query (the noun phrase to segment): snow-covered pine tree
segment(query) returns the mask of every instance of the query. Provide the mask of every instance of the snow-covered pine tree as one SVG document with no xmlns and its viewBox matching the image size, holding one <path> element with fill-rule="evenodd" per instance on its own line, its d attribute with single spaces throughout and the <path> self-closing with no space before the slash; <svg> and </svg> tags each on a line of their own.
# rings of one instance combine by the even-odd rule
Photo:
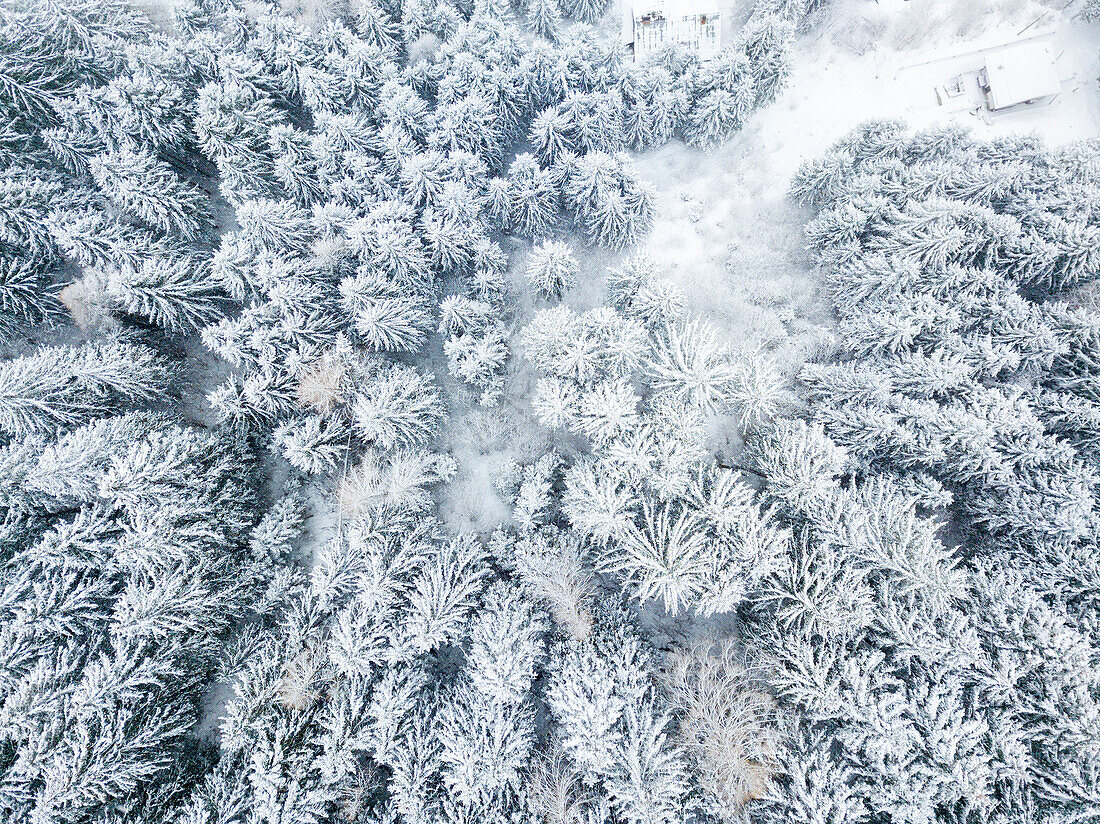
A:
<svg viewBox="0 0 1100 824">
<path fill-rule="evenodd" d="M 790 73 L 790 47 L 794 37 L 794 24 L 778 14 L 755 13 L 738 34 L 738 45 L 748 58 L 752 73 L 757 105 L 765 105 L 773 101 Z"/>
<path fill-rule="evenodd" d="M 443 408 L 437 391 L 430 381 L 413 368 L 392 364 L 384 369 L 362 386 L 353 403 L 352 410 L 355 429 L 365 441 L 385 450 L 424 444 L 432 437 L 443 416 Z"/>
<path fill-rule="evenodd" d="M 432 323 L 427 301 L 422 295 L 399 288 L 377 272 L 368 270 L 341 282 L 340 290 L 344 306 L 354 320 L 354 328 L 361 341 L 374 351 L 415 352 L 421 348 Z"/>
<path fill-rule="evenodd" d="M 598 21 L 603 15 L 607 8 L 606 0 L 569 0 L 563 7 L 563 11 L 566 15 L 583 23 L 592 24 Z"/>
<path fill-rule="evenodd" d="M 241 230 L 240 238 L 256 252 L 264 250 L 284 256 L 290 256 L 305 249 L 315 237 L 309 213 L 288 200 L 256 199 L 243 201 L 236 206 L 236 218 Z"/>
<path fill-rule="evenodd" d="M 571 125 L 568 115 L 555 105 L 545 109 L 533 119 L 529 135 L 529 139 L 540 162 L 546 167 L 558 163 L 566 153 L 576 152 L 576 147 L 572 139 Z"/>
<path fill-rule="evenodd" d="M 274 440 L 282 449 L 287 461 L 296 468 L 308 474 L 316 474 L 333 471 L 341 465 L 349 447 L 349 429 L 337 415 L 325 416 L 314 414 L 292 423 L 288 422 L 276 429 L 273 435 Z"/>
<path fill-rule="evenodd" d="M 687 782 L 687 769 L 681 751 L 670 742 L 669 737 L 673 722 L 671 713 L 660 710 L 657 701 L 652 699 L 627 704 L 624 712 L 622 737 L 616 749 L 612 770 L 607 780 L 607 790 L 614 807 L 624 820 L 633 824 L 656 822 L 671 824 L 682 818 L 684 801 L 689 789 Z"/>
<path fill-rule="evenodd" d="M 563 294 L 577 284 L 578 265 L 570 247 L 563 242 L 547 240 L 534 247 L 531 252 L 525 273 L 528 284 L 540 295 L 550 300 L 560 300 Z"/>
<path fill-rule="evenodd" d="M 528 0 L 522 5 L 528 27 L 537 35 L 553 42 L 558 41 L 562 15 L 559 3 L 555 0 Z"/>
<path fill-rule="evenodd" d="M 705 148 L 712 148 L 739 130 L 754 102 L 752 84 L 744 84 L 735 93 L 722 88 L 716 89 L 708 93 L 695 103 L 689 116 L 689 123 L 686 130 L 689 143 Z"/>
<path fill-rule="evenodd" d="M 43 265 L 52 265 L 58 256 L 57 247 L 47 226 L 46 218 L 55 209 L 89 208 L 94 200 L 94 191 L 85 185 L 71 185 L 63 176 L 46 171 L 13 166 L 0 172 L 0 241 L 20 255 Z"/>
<path fill-rule="evenodd" d="M 356 0 L 350 5 L 356 31 L 367 43 L 376 47 L 384 53 L 392 53 L 399 48 L 400 36 L 398 26 L 391 16 L 386 4 L 367 0 Z"/>
<path fill-rule="evenodd" d="M 525 782 L 534 744 L 534 707 L 530 690 L 543 656 L 545 624 L 520 590 L 499 583 L 485 592 L 483 608 L 471 629 L 466 674 L 442 714 L 440 733 L 443 777 L 450 799 L 476 816 L 490 810 L 504 815 L 514 806 Z"/>
<path fill-rule="evenodd" d="M 0 363 L 0 430 L 11 437 L 53 433 L 73 428 L 120 409 L 124 404 L 149 402 L 163 395 L 173 373 L 171 366 L 150 349 L 138 345 L 113 341 L 105 341 L 73 347 L 44 347 L 30 354 Z"/>
<path fill-rule="evenodd" d="M 574 465 L 566 474 L 566 487 L 562 497 L 562 510 L 576 531 L 592 538 L 602 545 L 623 538 L 633 529 L 638 503 L 633 491 L 601 466 L 593 461 L 586 461 Z"/>
<path fill-rule="evenodd" d="M 180 331 L 200 328 L 218 318 L 222 312 L 221 292 L 211 285 L 207 266 L 195 258 L 181 256 L 174 259 L 162 257 L 144 259 L 136 267 L 124 266 L 96 275 L 94 284 L 85 283 L 85 288 L 91 290 L 91 302 L 102 301 L 107 307 L 121 313 L 139 316 L 168 331 Z"/>
<path fill-rule="evenodd" d="M 196 188 L 184 182 L 164 164 L 147 151 L 124 147 L 93 158 L 89 165 L 91 175 L 104 194 L 121 208 L 152 227 L 187 240 L 196 239 L 210 228 L 211 222 L 206 196 Z"/>
<path fill-rule="evenodd" d="M 716 330 L 698 322 L 689 325 L 669 328 L 664 337 L 655 347 L 648 368 L 654 388 L 679 401 L 710 411 L 726 408 L 731 404 L 738 371 L 737 364 L 730 350 L 720 341 Z"/>
<path fill-rule="evenodd" d="M 52 278 L 50 272 L 26 258 L 0 255 L 0 338 L 9 338 L 21 329 L 44 324 L 61 313 L 62 307 L 52 287 Z"/>
<path fill-rule="evenodd" d="M 557 194 L 549 173 L 540 167 L 532 155 L 525 153 L 517 156 L 509 167 L 507 181 L 508 225 L 521 235 L 532 238 L 544 237 L 553 229 L 557 219 Z"/>
<path fill-rule="evenodd" d="M 651 226 L 653 219 L 652 195 L 648 187 L 637 179 L 627 158 L 622 155 L 613 156 L 604 152 L 591 152 L 580 157 L 571 165 L 564 187 L 565 201 L 578 225 L 589 241 L 614 248 L 622 248 L 638 240 Z"/>
<path fill-rule="evenodd" d="M 103 270 L 118 266 L 140 268 L 142 262 L 152 256 L 170 254 L 172 246 L 154 231 L 127 222 L 105 212 L 89 209 L 52 211 L 44 221 L 58 247 L 81 267 Z"/>
</svg>

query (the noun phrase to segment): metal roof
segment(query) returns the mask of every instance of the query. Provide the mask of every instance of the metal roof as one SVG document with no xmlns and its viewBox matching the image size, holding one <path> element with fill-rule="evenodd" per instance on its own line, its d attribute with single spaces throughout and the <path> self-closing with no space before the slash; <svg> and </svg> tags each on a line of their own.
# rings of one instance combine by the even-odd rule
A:
<svg viewBox="0 0 1100 824">
<path fill-rule="evenodd" d="M 1060 93 L 1061 86 L 1053 53 L 1048 43 L 1028 43 L 1011 46 L 988 56 L 986 60 L 986 75 L 990 90 L 990 108 L 995 110 Z"/>
</svg>

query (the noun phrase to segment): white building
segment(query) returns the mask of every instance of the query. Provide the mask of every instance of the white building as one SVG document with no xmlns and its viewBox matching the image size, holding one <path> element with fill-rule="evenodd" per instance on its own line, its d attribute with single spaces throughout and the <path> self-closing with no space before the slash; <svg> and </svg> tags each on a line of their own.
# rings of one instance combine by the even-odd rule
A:
<svg viewBox="0 0 1100 824">
<path fill-rule="evenodd" d="M 988 55 L 984 67 L 979 73 L 979 83 L 989 111 L 998 111 L 1022 104 L 1051 99 L 1061 92 L 1061 84 L 1051 44 L 1043 42 L 1034 42 L 1010 46 Z"/>
<path fill-rule="evenodd" d="M 622 18 L 622 43 L 637 62 L 666 45 L 679 43 L 696 52 L 703 61 L 713 57 L 730 41 L 731 29 L 728 11 L 720 6 L 720 0 L 622 0 L 620 7 Z"/>
</svg>

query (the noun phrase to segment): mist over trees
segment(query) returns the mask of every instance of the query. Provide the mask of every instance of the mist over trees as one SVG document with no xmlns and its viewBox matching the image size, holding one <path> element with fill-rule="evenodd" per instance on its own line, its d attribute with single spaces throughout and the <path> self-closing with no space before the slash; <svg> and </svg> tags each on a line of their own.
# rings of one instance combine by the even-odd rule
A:
<svg viewBox="0 0 1100 824">
<path fill-rule="evenodd" d="M 295 822 L 661 824 L 677 822 L 1087 821 L 1100 815 L 1097 513 L 1099 323 L 1087 286 L 1098 270 L 1097 152 L 1091 143 L 1053 151 L 1028 138 L 982 143 L 953 128 L 911 134 L 902 123 L 869 123 L 798 172 L 791 195 L 815 213 L 806 230 L 837 318 L 835 342 L 791 381 L 765 352 L 691 315 L 687 296 L 636 246 L 653 226 L 655 197 L 629 155 L 675 141 L 712 150 L 773 101 L 789 74 L 792 39 L 821 3 L 761 1 L 727 51 L 708 63 L 677 47 L 635 65 L 606 34 L 606 3 L 354 0 L 291 16 L 270 3 L 183 2 L 166 29 L 119 2 L 0 4 L 0 720 L 0 822 L 212 824 Z M 460 472 L 454 417 L 475 409 L 491 422 L 519 413 L 542 452 L 484 468 L 506 508 L 497 529 L 457 534 L 446 518 Z M 597 249 L 614 255 L 604 305 L 573 306 Z M 716 429 L 750 446 L 742 455 L 715 451 Z"/>
</svg>

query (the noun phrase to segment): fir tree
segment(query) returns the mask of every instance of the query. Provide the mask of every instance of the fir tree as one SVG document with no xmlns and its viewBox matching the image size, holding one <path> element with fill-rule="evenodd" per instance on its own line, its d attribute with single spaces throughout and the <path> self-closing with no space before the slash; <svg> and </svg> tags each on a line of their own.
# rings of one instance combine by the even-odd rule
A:
<svg viewBox="0 0 1100 824">
<path fill-rule="evenodd" d="M 17 577 L 5 583 L 4 599 L 19 612 L 36 600 L 43 621 L 13 620 L 5 634 L 6 669 L 4 715 L 13 757 L 3 770 L 10 814 L 29 820 L 78 819 L 94 816 L 135 815 L 150 819 L 166 816 L 185 786 L 189 758 L 186 738 L 196 720 L 195 710 L 228 626 L 242 618 L 264 575 L 248 560 L 248 536 L 254 524 L 255 489 L 237 479 L 255 469 L 246 450 L 231 441 L 193 430 L 165 426 L 153 416 L 136 415 L 100 421 L 57 442 L 36 473 L 38 493 L 69 509 L 67 516 L 47 521 L 45 531 L 22 547 L 13 560 L 40 579 L 37 589 Z M 29 659 L 10 657 L 28 642 L 37 650 Z"/>
<path fill-rule="evenodd" d="M 637 505 L 631 490 L 592 462 L 584 462 L 572 467 L 566 475 L 566 488 L 562 502 L 563 511 L 577 530 L 605 544 L 613 539 L 621 539 L 634 528 L 634 515 Z"/>
<path fill-rule="evenodd" d="M 538 381 L 532 401 L 532 408 L 539 422 L 550 429 L 558 429 L 571 427 L 579 411 L 579 393 L 575 383 L 555 378 L 542 378 Z"/>
<path fill-rule="evenodd" d="M 578 429 L 598 444 L 605 444 L 630 432 L 638 425 L 637 407 L 640 400 L 633 387 L 621 379 L 600 381 L 582 394 L 577 401 L 576 420 Z"/>
<path fill-rule="evenodd" d="M 349 434 L 345 425 L 337 416 L 326 417 L 314 414 L 294 423 L 282 424 L 273 435 L 275 442 L 281 446 L 287 460 L 291 465 L 308 474 L 316 474 L 335 470 L 342 462 L 348 448 Z"/>
<path fill-rule="evenodd" d="M 114 267 L 140 268 L 143 261 L 153 255 L 169 253 L 171 247 L 153 231 L 122 221 L 103 212 L 91 210 L 64 210 L 50 213 L 44 222 L 59 248 L 82 267 L 105 270 Z"/>
<path fill-rule="evenodd" d="M 821 427 L 808 426 L 804 421 L 781 421 L 768 436 L 757 445 L 757 461 L 772 495 L 785 506 L 796 512 L 806 512 L 828 498 L 845 467 L 848 455 L 827 437 Z"/>
<path fill-rule="evenodd" d="M 99 281 L 100 293 L 93 296 L 93 300 L 102 298 L 110 308 L 146 318 L 154 324 L 173 331 L 199 328 L 215 320 L 221 313 L 220 293 L 209 285 L 206 268 L 193 258 L 182 256 L 174 260 L 161 258 L 143 260 L 137 268 L 124 267 L 107 272 Z"/>
<path fill-rule="evenodd" d="M 523 6 L 527 24 L 534 33 L 552 42 L 558 41 L 561 20 L 561 11 L 556 0 L 530 0 Z"/>
<path fill-rule="evenodd" d="M 628 704 L 624 713 L 623 735 L 614 755 L 614 765 L 607 784 L 612 803 L 625 820 L 635 824 L 646 822 L 674 822 L 682 816 L 681 806 L 688 789 L 686 781 L 686 768 L 679 750 L 669 745 L 667 736 L 672 723 L 671 714 L 661 713 L 650 701 L 639 704 Z"/>
<path fill-rule="evenodd" d="M 743 86 L 735 94 L 723 89 L 717 89 L 708 93 L 698 101 L 691 111 L 687 132 L 688 140 L 691 144 L 707 148 L 713 147 L 739 130 L 753 103 L 751 86 Z"/>
<path fill-rule="evenodd" d="M 576 148 L 572 138 L 570 121 L 568 115 L 557 107 L 552 107 L 546 109 L 534 118 L 529 137 L 538 158 L 544 167 L 558 163 L 567 152 L 574 152 Z"/>
<path fill-rule="evenodd" d="M 562 8 L 566 15 L 584 23 L 594 23 L 602 17 L 607 7 L 606 3 L 601 0 L 571 0 Z"/>
<path fill-rule="evenodd" d="M 369 271 L 356 277 L 345 280 L 339 285 L 344 305 L 353 315 L 356 333 L 371 349 L 378 351 L 417 351 L 422 346 L 431 324 L 431 317 L 423 297 L 396 288 L 377 274 Z"/>
<path fill-rule="evenodd" d="M 440 758 L 444 782 L 450 797 L 468 814 L 501 814 L 512 806 L 524 783 L 524 769 L 530 760 L 534 742 L 534 719 L 530 708 L 493 702 L 471 689 L 460 689 L 441 715 L 439 735 L 441 743 Z"/>
<path fill-rule="evenodd" d="M 512 163 L 508 171 L 506 196 L 507 202 L 507 225 L 514 228 L 516 232 L 527 237 L 538 238 L 545 236 L 553 229 L 557 219 L 557 195 L 548 172 L 540 168 L 531 154 L 520 154 Z"/>
<path fill-rule="evenodd" d="M 267 250 L 285 255 L 305 249 L 312 238 L 311 224 L 308 213 L 297 207 L 290 200 L 246 200 L 236 207 L 236 217 L 242 231 L 241 237 L 256 250 Z"/>
<path fill-rule="evenodd" d="M 603 659 L 589 641 L 562 650 L 556 664 L 547 698 L 561 731 L 563 749 L 580 769 L 587 783 L 594 784 L 601 777 L 611 773 L 615 761 L 615 751 L 621 740 L 620 721 L 625 710 L 625 698 L 618 693 L 613 662 Z"/>
<path fill-rule="evenodd" d="M 640 529 L 631 524 L 606 558 L 605 567 L 622 575 L 631 585 L 640 600 L 660 599 L 667 611 L 674 615 L 683 607 L 693 604 L 706 587 L 706 540 L 694 515 L 687 511 L 676 512 L 667 507 L 658 510 L 647 505 L 643 509 L 643 525 Z"/>
<path fill-rule="evenodd" d="M 87 188 L 78 186 L 66 187 L 62 178 L 16 167 L 0 173 L 0 241 L 20 255 L 48 265 L 57 258 L 57 249 L 44 219 L 54 209 L 85 208 L 90 205 L 92 192 Z"/>
<path fill-rule="evenodd" d="M 57 298 L 49 287 L 51 279 L 48 273 L 27 259 L 0 256 L 0 336 L 9 337 L 22 327 L 41 324 L 58 315 L 61 308 Z"/>
<path fill-rule="evenodd" d="M 789 48 L 793 38 L 793 24 L 779 15 L 763 13 L 753 16 L 739 34 L 740 47 L 748 57 L 752 72 L 757 105 L 764 105 L 773 101 L 790 72 Z"/>
<path fill-rule="evenodd" d="M 477 540 L 469 536 L 463 536 L 440 545 L 430 561 L 414 580 L 409 595 L 409 618 L 405 631 L 408 644 L 419 653 L 437 649 L 458 635 L 467 617 L 476 604 L 476 597 L 483 587 L 488 573 L 485 551 Z"/>
<path fill-rule="evenodd" d="M 711 411 L 722 408 L 730 403 L 737 374 L 737 367 L 729 351 L 720 343 L 714 330 L 697 323 L 693 325 L 668 329 L 666 338 L 656 347 L 650 365 L 653 382 L 657 389 L 680 401 Z"/>
<path fill-rule="evenodd" d="M 621 248 L 636 241 L 650 228 L 653 218 L 651 194 L 646 186 L 635 179 L 626 158 L 593 151 L 579 158 L 569 173 L 565 186 L 566 202 L 589 241 L 615 248 Z"/>
</svg>

